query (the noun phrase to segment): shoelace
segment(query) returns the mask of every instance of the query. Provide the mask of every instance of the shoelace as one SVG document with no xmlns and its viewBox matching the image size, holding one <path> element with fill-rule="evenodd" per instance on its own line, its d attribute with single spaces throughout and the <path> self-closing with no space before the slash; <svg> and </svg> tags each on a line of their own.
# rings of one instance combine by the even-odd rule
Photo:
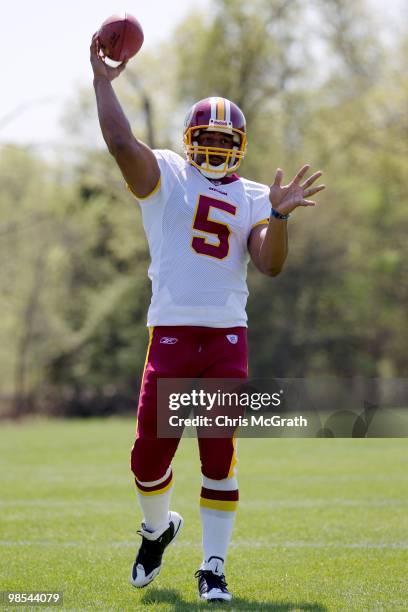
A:
<svg viewBox="0 0 408 612">
<path fill-rule="evenodd" d="M 222 589 L 227 587 L 227 584 L 225 580 L 225 576 L 223 575 L 220 576 L 213 573 L 212 571 L 208 570 L 199 569 L 194 573 L 195 578 L 204 578 L 209 584 L 211 588 L 220 588 Z"/>
</svg>

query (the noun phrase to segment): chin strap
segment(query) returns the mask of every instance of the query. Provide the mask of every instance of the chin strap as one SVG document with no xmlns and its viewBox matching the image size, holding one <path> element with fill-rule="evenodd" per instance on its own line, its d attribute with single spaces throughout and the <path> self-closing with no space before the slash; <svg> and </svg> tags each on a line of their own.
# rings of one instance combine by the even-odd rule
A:
<svg viewBox="0 0 408 612">
<path fill-rule="evenodd" d="M 209 164 L 207 165 L 204 161 L 202 165 L 201 163 L 200 171 L 206 178 L 215 179 L 219 179 L 223 178 L 227 175 L 227 171 L 223 172 L 216 171 L 218 167 L 219 166 L 213 166 Z"/>
</svg>

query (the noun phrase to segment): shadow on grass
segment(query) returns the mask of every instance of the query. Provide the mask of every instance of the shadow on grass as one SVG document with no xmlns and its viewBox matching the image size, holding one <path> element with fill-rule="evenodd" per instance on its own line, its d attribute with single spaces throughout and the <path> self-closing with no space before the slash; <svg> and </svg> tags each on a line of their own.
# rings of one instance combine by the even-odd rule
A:
<svg viewBox="0 0 408 612">
<path fill-rule="evenodd" d="M 194 603 L 184 600 L 178 591 L 171 589 L 163 589 L 153 588 L 142 596 L 141 603 L 148 605 L 164 603 L 172 605 L 174 612 L 184 611 L 194 611 L 206 609 L 217 610 L 227 610 L 231 612 L 234 610 L 249 610 L 277 612 L 290 612 L 295 610 L 301 612 L 327 612 L 326 606 L 313 602 L 282 602 L 276 601 L 266 602 L 253 599 L 249 600 L 237 597 L 234 597 L 231 603 L 224 604 L 217 602 L 210 604 L 204 601 L 198 601 Z"/>
</svg>

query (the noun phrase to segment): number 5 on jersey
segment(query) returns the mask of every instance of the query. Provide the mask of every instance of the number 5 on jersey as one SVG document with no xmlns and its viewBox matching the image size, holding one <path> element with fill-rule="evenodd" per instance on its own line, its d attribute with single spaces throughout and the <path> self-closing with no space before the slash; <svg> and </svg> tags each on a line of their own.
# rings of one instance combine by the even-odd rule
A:
<svg viewBox="0 0 408 612">
<path fill-rule="evenodd" d="M 215 208 L 223 211 L 231 215 L 236 215 L 236 207 L 230 203 L 203 195 L 199 195 L 198 199 L 196 211 L 193 223 L 193 229 L 212 236 L 216 236 L 218 240 L 218 244 L 210 243 L 205 236 L 194 236 L 191 243 L 192 247 L 196 253 L 220 259 L 225 259 L 229 252 L 229 239 L 231 230 L 228 224 L 213 220 L 210 217 L 211 208 Z"/>
</svg>

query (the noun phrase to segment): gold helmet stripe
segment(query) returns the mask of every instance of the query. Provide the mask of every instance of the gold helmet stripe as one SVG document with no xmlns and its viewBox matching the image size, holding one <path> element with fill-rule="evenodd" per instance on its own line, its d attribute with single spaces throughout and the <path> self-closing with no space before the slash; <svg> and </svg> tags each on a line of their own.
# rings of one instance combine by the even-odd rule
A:
<svg viewBox="0 0 408 612">
<path fill-rule="evenodd" d="M 217 98 L 217 120 L 224 121 L 225 119 L 225 108 L 224 99 L 222 98 Z"/>
</svg>

